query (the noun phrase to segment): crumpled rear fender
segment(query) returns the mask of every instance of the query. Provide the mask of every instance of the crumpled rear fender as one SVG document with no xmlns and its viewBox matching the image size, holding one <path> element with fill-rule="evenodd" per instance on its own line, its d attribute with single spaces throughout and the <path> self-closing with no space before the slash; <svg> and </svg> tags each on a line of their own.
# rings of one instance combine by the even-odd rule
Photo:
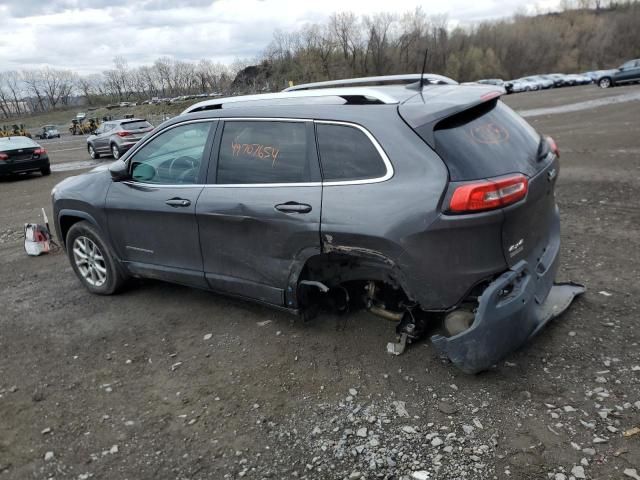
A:
<svg viewBox="0 0 640 480">
<path fill-rule="evenodd" d="M 569 306 L 574 298 L 585 291 L 585 287 L 576 283 L 553 284 L 557 266 L 557 256 L 548 269 L 541 269 L 539 264 L 535 270 L 527 261 L 521 261 L 499 277 L 488 286 L 479 299 L 479 303 L 472 326 L 459 334 L 448 338 L 438 334 L 431 338 L 433 344 L 450 358 L 454 364 L 466 373 L 476 373 L 489 368 L 506 355 L 520 347 L 536 334 L 552 319 L 563 313 Z M 550 288 L 544 288 L 543 283 L 551 282 Z M 543 297 L 541 291 L 547 293 Z"/>
</svg>

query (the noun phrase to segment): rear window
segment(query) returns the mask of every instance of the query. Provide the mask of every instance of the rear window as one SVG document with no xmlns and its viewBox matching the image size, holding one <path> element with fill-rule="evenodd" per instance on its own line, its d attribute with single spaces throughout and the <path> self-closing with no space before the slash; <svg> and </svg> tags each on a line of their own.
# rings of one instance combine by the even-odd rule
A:
<svg viewBox="0 0 640 480">
<path fill-rule="evenodd" d="M 132 122 L 123 122 L 121 125 L 123 129 L 130 131 L 145 129 L 153 127 L 152 126 L 149 122 L 145 121 L 134 121 Z"/>
<path fill-rule="evenodd" d="M 32 148 L 37 147 L 37 144 L 29 138 L 20 136 L 11 137 L 0 139 L 0 151 L 7 151 L 16 149 L 27 148 Z"/>
<path fill-rule="evenodd" d="M 359 129 L 350 126 L 318 123 L 316 127 L 322 168 L 323 180 L 328 181 L 341 181 L 371 179 L 382 177 L 386 174 L 386 167 L 379 153 L 369 138 Z"/>
<path fill-rule="evenodd" d="M 452 181 L 459 181 L 493 177 L 516 172 L 532 175 L 538 170 L 538 151 L 540 143 L 540 136 L 528 123 L 502 102 L 493 101 L 470 109 L 446 119 L 438 124 L 434 130 L 435 150 L 447 165 Z"/>
<path fill-rule="evenodd" d="M 218 161 L 217 184 L 301 183 L 310 181 L 310 171 L 307 153 L 307 125 L 303 122 L 263 121 L 227 121 L 224 126 Z"/>
</svg>

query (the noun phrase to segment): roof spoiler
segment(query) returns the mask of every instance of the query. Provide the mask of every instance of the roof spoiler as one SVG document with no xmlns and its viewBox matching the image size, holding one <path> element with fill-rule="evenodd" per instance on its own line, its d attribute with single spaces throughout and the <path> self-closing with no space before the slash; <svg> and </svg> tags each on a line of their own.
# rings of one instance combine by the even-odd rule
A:
<svg viewBox="0 0 640 480">
<path fill-rule="evenodd" d="M 399 106 L 399 112 L 402 117 L 414 130 L 420 128 L 423 139 L 433 148 L 435 144 L 433 130 L 440 121 L 485 103 L 495 101 L 506 93 L 504 89 L 491 85 L 458 85 L 454 90 L 446 87 L 441 87 L 446 90 L 438 89 L 438 92 L 429 94 L 419 93 Z"/>
</svg>

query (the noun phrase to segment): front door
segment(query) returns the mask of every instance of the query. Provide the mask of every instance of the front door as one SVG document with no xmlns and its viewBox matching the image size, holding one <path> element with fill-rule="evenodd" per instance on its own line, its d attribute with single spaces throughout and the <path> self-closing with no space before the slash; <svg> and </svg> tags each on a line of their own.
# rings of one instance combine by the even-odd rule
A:
<svg viewBox="0 0 640 480">
<path fill-rule="evenodd" d="M 251 298 L 277 305 L 285 305 L 285 291 L 289 276 L 297 261 L 320 250 L 320 216 L 322 191 L 312 121 L 268 120 L 226 120 L 218 134 L 214 151 L 219 152 L 216 163 L 212 161 L 207 182 L 196 207 L 205 275 L 210 286 L 215 290 Z"/>
<path fill-rule="evenodd" d="M 638 74 L 638 66 L 636 61 L 632 60 L 622 65 L 619 70 L 615 75 L 615 82 L 622 83 L 634 80 Z"/>
<path fill-rule="evenodd" d="M 154 277 L 185 284 L 206 287 L 204 278 L 195 211 L 198 198 L 203 189 L 202 184 L 217 121 L 195 121 L 170 126 L 153 137 L 130 156 L 127 162 L 131 173 L 131 180 L 112 183 L 106 201 L 107 219 L 112 242 L 120 257 L 132 272 L 148 277 Z"/>
</svg>

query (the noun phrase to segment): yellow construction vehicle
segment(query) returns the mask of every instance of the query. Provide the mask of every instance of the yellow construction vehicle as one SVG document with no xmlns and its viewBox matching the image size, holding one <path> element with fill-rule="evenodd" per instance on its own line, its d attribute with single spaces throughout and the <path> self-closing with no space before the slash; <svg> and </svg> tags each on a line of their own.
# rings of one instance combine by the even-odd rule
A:
<svg viewBox="0 0 640 480">
<path fill-rule="evenodd" d="M 99 121 L 92 118 L 87 120 L 85 119 L 72 119 L 71 124 L 69 128 L 69 132 L 73 135 L 90 135 L 95 132 L 99 125 Z"/>
<path fill-rule="evenodd" d="M 14 124 L 10 126 L 3 125 L 0 131 L 0 137 L 20 136 L 24 136 L 32 138 L 31 133 L 25 128 L 24 124 Z"/>
</svg>

